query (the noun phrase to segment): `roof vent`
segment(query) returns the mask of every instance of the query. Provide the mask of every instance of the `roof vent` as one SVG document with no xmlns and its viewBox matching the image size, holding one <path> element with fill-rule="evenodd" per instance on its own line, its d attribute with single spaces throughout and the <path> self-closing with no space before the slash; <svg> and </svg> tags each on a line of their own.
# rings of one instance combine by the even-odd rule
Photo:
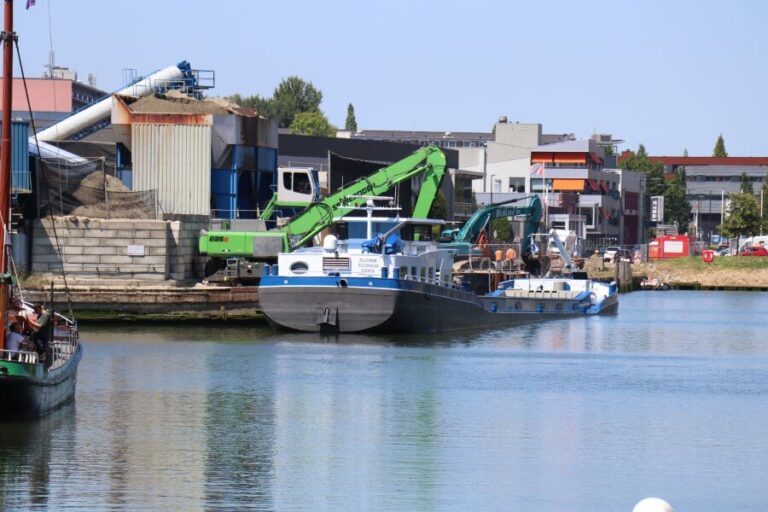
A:
<svg viewBox="0 0 768 512">
<path fill-rule="evenodd" d="M 507 123 L 508 121 L 508 120 L 507 116 L 500 116 L 498 122 L 501 123 Z"/>
</svg>

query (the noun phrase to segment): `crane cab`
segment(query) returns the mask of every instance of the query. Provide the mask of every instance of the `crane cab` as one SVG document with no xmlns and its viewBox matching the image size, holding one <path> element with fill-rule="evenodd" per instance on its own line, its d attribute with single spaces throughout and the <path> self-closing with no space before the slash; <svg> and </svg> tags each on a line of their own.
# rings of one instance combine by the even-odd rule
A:
<svg viewBox="0 0 768 512">
<path fill-rule="evenodd" d="M 278 167 L 277 191 L 277 200 L 279 206 L 307 206 L 320 200 L 320 187 L 317 172 L 313 168 L 305 167 Z"/>
</svg>

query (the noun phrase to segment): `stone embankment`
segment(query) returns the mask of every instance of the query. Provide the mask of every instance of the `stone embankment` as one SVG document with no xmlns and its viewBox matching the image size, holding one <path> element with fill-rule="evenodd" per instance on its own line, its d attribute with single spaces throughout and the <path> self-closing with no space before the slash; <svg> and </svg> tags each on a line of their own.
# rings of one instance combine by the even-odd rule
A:
<svg viewBox="0 0 768 512">
<path fill-rule="evenodd" d="M 753 268 L 730 268 L 706 267 L 702 269 L 672 267 L 650 263 L 638 265 L 633 271 L 633 275 L 640 277 L 655 277 L 666 283 L 672 288 L 690 288 L 720 290 L 763 290 L 768 291 L 768 268 L 757 269 Z"/>
<path fill-rule="evenodd" d="M 636 285 L 644 278 L 655 278 L 674 289 L 733 290 L 745 290 L 768 291 L 768 258 L 725 257 L 721 257 L 710 264 L 703 263 L 700 258 L 689 258 L 673 260 L 656 260 L 649 262 L 631 263 L 631 274 Z M 599 279 L 612 279 L 615 275 L 615 266 L 611 263 L 604 263 L 599 259 L 591 258 L 587 262 L 587 270 L 590 276 Z"/>
</svg>

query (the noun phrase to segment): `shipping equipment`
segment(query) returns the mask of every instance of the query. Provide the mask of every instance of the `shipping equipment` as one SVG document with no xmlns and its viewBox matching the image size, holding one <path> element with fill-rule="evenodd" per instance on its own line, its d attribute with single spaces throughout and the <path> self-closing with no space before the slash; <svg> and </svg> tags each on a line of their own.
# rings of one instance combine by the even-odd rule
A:
<svg viewBox="0 0 768 512">
<path fill-rule="evenodd" d="M 537 195 L 531 195 L 484 206 L 476 211 L 461 228 L 456 228 L 443 231 L 439 240 L 439 248 L 455 249 L 458 257 L 468 257 L 472 251 L 472 246 L 476 244 L 480 235 L 484 230 L 488 231 L 491 221 L 498 218 L 509 218 L 513 224 L 522 225 L 516 230 L 521 232 L 515 232 L 515 239 L 524 247 L 523 258 L 530 250 L 529 244 L 525 243 L 531 235 L 537 233 L 542 211 L 542 205 Z M 527 201 L 526 205 L 517 205 L 523 201 Z"/>
<path fill-rule="evenodd" d="M 263 264 L 276 262 L 278 252 L 290 252 L 309 243 L 317 234 L 354 209 L 365 205 L 368 197 L 383 195 L 398 183 L 422 175 L 421 187 L 413 209 L 413 218 L 423 218 L 427 217 L 445 174 L 446 162 L 445 156 L 439 148 L 430 146 L 422 148 L 405 158 L 349 185 L 322 200 L 312 204 L 284 225 L 268 231 L 258 230 L 265 222 L 257 221 L 261 225 L 251 230 L 238 230 L 238 221 L 225 221 L 220 230 L 203 231 L 199 239 L 199 253 L 210 257 L 206 270 L 207 281 L 258 282 Z"/>
</svg>

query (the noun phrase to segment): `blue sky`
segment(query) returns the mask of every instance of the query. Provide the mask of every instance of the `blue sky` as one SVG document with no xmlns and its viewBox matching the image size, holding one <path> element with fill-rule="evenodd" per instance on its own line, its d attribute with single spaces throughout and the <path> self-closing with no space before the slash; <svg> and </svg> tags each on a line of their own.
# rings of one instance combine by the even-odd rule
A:
<svg viewBox="0 0 768 512">
<path fill-rule="evenodd" d="M 216 70 L 216 95 L 236 93 L 270 95 L 282 78 L 297 74 L 323 91 L 322 109 L 334 124 L 343 125 L 348 102 L 354 103 L 359 128 L 467 131 L 488 131 L 501 114 L 513 121 L 543 123 L 545 133 L 571 133 L 587 138 L 595 129 L 625 140 L 622 150 L 643 143 L 651 154 L 680 155 L 686 147 L 691 155 L 710 156 L 719 132 L 723 134 L 730 156 L 768 156 L 764 129 L 767 109 L 768 1 L 647 1 L 643 2 L 571 1 L 448 1 L 324 2 L 299 0 L 276 2 L 233 0 L 197 1 L 133 0 L 127 3 L 102 0 L 37 0 L 37 6 L 24 10 L 25 0 L 16 0 L 15 19 L 27 75 L 40 76 L 49 54 L 49 16 L 56 63 L 78 71 L 80 80 L 95 72 L 99 87 L 111 91 L 122 86 L 122 68 L 136 68 L 141 75 L 187 59 L 195 68 Z"/>
</svg>

